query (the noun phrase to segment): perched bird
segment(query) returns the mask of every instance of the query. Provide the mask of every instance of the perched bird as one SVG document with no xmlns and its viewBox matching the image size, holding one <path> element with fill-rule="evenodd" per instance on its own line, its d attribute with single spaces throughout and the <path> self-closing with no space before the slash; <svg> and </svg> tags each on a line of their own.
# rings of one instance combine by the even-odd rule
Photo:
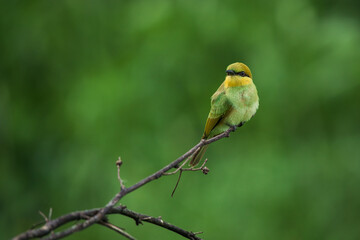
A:
<svg viewBox="0 0 360 240">
<path fill-rule="evenodd" d="M 251 119 L 257 111 L 259 104 L 259 100 L 256 87 L 253 82 L 250 70 L 245 64 L 237 62 L 232 64 L 227 67 L 225 80 L 217 90 L 211 97 L 211 108 L 206 123 L 202 139 L 208 139 L 228 130 L 230 126 L 240 126 Z M 190 162 L 190 166 L 195 166 L 199 163 L 205 152 L 208 146 L 207 144 L 197 150 L 192 157 Z"/>
</svg>

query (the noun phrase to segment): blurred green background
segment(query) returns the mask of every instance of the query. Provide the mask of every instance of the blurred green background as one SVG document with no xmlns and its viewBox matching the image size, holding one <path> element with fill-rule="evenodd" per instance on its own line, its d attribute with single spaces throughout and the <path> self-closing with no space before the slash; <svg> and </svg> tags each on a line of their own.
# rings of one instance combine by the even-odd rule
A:
<svg viewBox="0 0 360 240">
<path fill-rule="evenodd" d="M 200 140 L 209 108 L 210 97 L 224 79 L 226 65 L 236 61 L 244 62 L 251 68 L 260 98 L 260 109 L 253 119 L 229 138 L 215 143 L 208 150 L 210 174 L 185 173 L 174 198 L 170 198 L 177 176 L 164 177 L 126 196 L 122 201 L 129 209 L 162 218 L 187 230 L 204 232 L 201 237 L 211 239 L 360 239 L 360 78 L 360 1 L 291 0 L 259 1 L 65 1 L 5 1 L 0 5 L 0 213 L 0 239 L 6 239 L 26 230 L 42 219 L 38 211 L 46 212 L 53 207 L 53 218 L 74 210 L 104 206 L 119 189 L 115 164 L 118 155 L 123 158 L 122 176 L 127 187 L 156 171 L 185 152 Z M 184 239 L 173 233 L 149 224 L 135 226 L 134 221 L 122 216 L 110 216 L 111 222 L 122 227 L 139 239 Z M 67 239 L 123 239 L 118 234 L 100 226 L 92 227 Z"/>
</svg>

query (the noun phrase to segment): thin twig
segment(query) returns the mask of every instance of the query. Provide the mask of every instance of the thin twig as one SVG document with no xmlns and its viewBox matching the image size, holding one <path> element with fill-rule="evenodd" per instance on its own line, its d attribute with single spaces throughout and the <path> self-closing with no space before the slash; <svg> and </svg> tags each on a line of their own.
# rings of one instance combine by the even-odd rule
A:
<svg viewBox="0 0 360 240">
<path fill-rule="evenodd" d="M 176 174 L 179 170 L 181 170 L 186 163 L 191 159 L 189 158 L 183 162 L 180 166 L 181 167 L 178 167 L 175 171 L 167 173 L 168 172 L 163 173 L 163 175 L 172 175 Z"/>
<path fill-rule="evenodd" d="M 127 238 L 131 240 L 136 240 L 136 239 L 124 230 L 108 222 L 101 221 L 100 224 L 109 228 L 110 229 L 111 229 Z"/>
<path fill-rule="evenodd" d="M 39 214 L 44 218 L 45 222 L 48 222 L 49 220 L 47 216 L 41 211 L 39 211 Z"/>
<path fill-rule="evenodd" d="M 117 170 L 117 174 L 120 185 L 120 190 L 121 192 L 124 188 L 125 190 L 125 185 L 124 185 L 122 180 L 120 176 L 120 168 L 123 162 L 122 161 L 120 156 L 116 162 Z"/>
<path fill-rule="evenodd" d="M 102 225 L 118 233 L 131 240 L 137 240 L 123 229 L 107 221 L 103 221 L 103 220 L 98 223 L 98 224 Z M 83 215 L 82 218 L 87 219 L 91 218 L 90 217 L 86 215 Z"/>
<path fill-rule="evenodd" d="M 161 177 L 166 172 L 180 163 L 189 157 L 199 148 L 226 137 L 229 137 L 230 133 L 236 130 L 236 126 L 230 126 L 228 130 L 212 138 L 205 140 L 203 139 L 197 144 L 187 152 L 166 166 L 135 184 L 127 188 L 125 187 L 110 200 L 106 206 L 98 210 L 95 215 L 83 222 L 72 226 L 60 232 L 58 232 L 44 239 L 57 239 L 62 238 L 69 235 L 82 230 L 102 220 L 105 215 L 118 203 L 120 199 L 126 195 L 148 183 Z M 28 239 L 34 237 L 38 237 L 36 231 L 40 230 L 40 233 L 44 232 L 50 233 L 48 232 L 56 228 L 50 228 L 51 224 L 49 224 L 59 219 L 55 219 L 47 223 L 42 227 L 38 229 L 29 230 L 15 237 L 14 239 Z"/>
<path fill-rule="evenodd" d="M 171 194 L 171 197 L 173 197 L 176 190 L 179 184 L 182 174 L 183 171 L 199 171 L 201 170 L 206 176 L 210 170 L 204 165 L 207 163 L 208 159 L 205 159 L 202 165 L 198 168 L 190 167 L 192 168 L 182 168 L 190 159 L 189 157 L 183 164 L 174 171 L 169 173 L 164 173 L 164 175 L 172 175 L 180 171 L 176 184 Z"/>
<path fill-rule="evenodd" d="M 44 219 L 46 224 L 48 222 L 51 220 L 52 214 L 52 208 L 50 208 L 49 211 L 48 218 L 43 212 L 39 211 L 39 213 Z M 51 235 L 52 234 L 55 232 L 51 231 Z M 43 222 L 38 225 L 41 225 L 43 223 L 45 223 Z"/>
<path fill-rule="evenodd" d="M 203 171 L 205 167 L 206 162 L 207 164 L 208 159 L 205 159 L 203 163 L 200 167 L 196 168 L 190 167 L 192 168 L 186 168 L 180 170 L 184 171 Z"/>
<path fill-rule="evenodd" d="M 173 197 L 176 190 L 180 181 L 182 174 L 183 171 L 180 167 L 180 172 L 175 186 L 171 194 L 171 197 Z"/>
</svg>

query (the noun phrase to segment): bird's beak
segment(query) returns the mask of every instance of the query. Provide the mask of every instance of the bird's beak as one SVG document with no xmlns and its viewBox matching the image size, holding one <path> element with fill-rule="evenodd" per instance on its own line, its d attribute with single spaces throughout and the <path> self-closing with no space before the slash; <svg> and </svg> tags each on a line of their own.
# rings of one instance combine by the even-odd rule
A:
<svg viewBox="0 0 360 240">
<path fill-rule="evenodd" d="M 229 75 L 235 75 L 235 71 L 233 70 L 226 70 L 226 74 Z"/>
</svg>

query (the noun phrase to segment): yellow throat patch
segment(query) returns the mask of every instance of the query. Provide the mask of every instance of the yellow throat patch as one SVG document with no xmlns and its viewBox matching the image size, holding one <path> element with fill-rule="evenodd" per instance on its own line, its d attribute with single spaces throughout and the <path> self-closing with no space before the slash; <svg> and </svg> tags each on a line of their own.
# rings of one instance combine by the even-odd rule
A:
<svg viewBox="0 0 360 240">
<path fill-rule="evenodd" d="M 252 83 L 252 79 L 248 77 L 232 76 L 227 76 L 225 80 L 225 88 L 234 87 L 236 87 L 248 85 Z"/>
</svg>

